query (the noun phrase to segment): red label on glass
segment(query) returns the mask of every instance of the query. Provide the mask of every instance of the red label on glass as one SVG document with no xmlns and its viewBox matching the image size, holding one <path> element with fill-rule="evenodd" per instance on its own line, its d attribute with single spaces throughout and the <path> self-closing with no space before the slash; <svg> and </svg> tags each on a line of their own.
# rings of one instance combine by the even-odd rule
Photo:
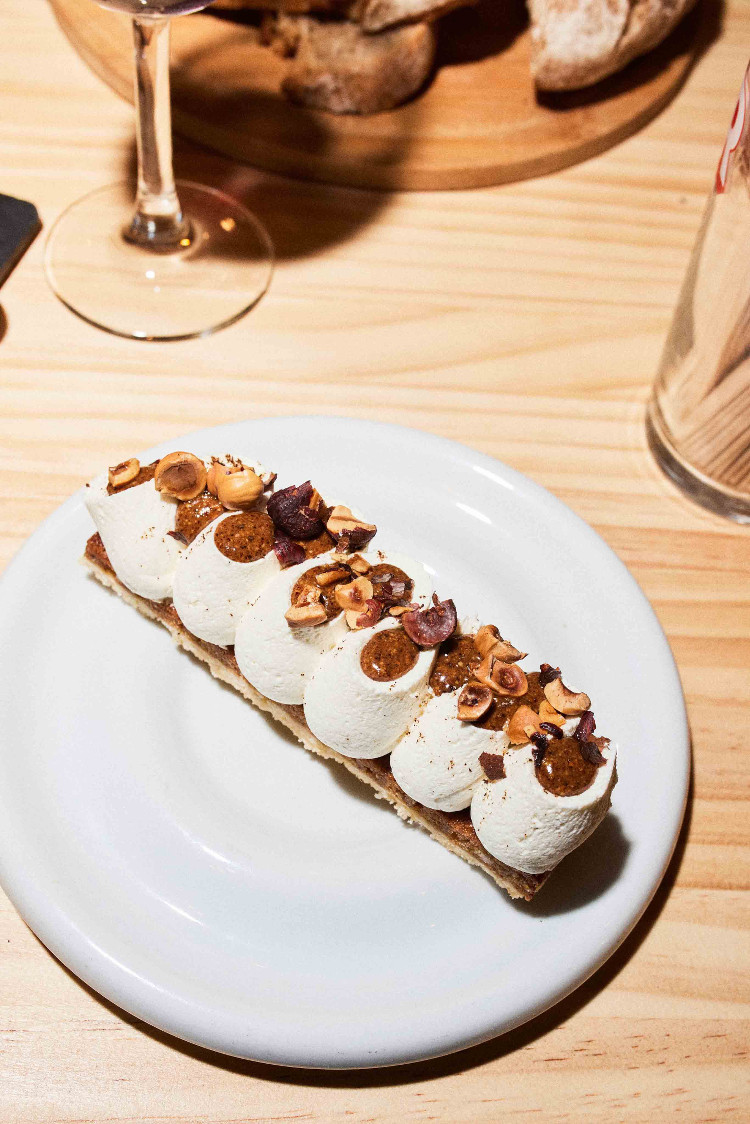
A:
<svg viewBox="0 0 750 1124">
<path fill-rule="evenodd" d="M 715 189 L 718 194 L 725 191 L 732 154 L 737 149 L 743 134 L 748 116 L 748 105 L 750 101 L 750 67 L 748 67 L 740 91 L 732 120 L 716 173 Z"/>
</svg>

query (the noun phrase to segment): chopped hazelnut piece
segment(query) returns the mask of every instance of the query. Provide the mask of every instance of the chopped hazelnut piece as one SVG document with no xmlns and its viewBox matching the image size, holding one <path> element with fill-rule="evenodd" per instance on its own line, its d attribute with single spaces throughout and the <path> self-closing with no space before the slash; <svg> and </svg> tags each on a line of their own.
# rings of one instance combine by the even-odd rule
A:
<svg viewBox="0 0 750 1124">
<path fill-rule="evenodd" d="M 485 625 L 480 628 L 474 638 L 474 643 L 482 658 L 486 658 L 490 653 L 504 663 L 513 663 L 524 658 L 527 654 L 517 649 L 508 641 L 503 639 L 495 625 Z"/>
<path fill-rule="evenodd" d="M 563 716 L 555 710 L 555 709 L 545 698 L 541 703 L 539 707 L 539 715 L 542 720 L 552 723 L 556 725 L 561 725 L 565 720 Z"/>
<path fill-rule="evenodd" d="M 309 505 L 316 491 L 309 480 L 298 486 L 292 485 L 272 494 L 268 499 L 267 510 L 277 530 L 296 540 L 308 541 L 319 537 L 324 532 L 324 523 L 319 516 Z"/>
<path fill-rule="evenodd" d="M 374 626 L 381 618 L 383 609 L 381 604 L 373 598 L 367 600 L 363 609 L 347 610 L 345 616 L 349 628 L 353 630 L 359 630 Z"/>
<path fill-rule="evenodd" d="M 545 697 L 552 706 L 562 715 L 578 715 L 589 709 L 591 704 L 589 696 L 582 692 L 574 693 L 565 686 L 560 678 L 555 678 L 544 686 Z"/>
<path fill-rule="evenodd" d="M 377 531 L 377 527 L 354 516 L 349 508 L 343 505 L 336 505 L 331 510 L 326 521 L 326 529 L 336 539 L 338 552 L 348 552 L 361 549 L 370 541 Z"/>
<path fill-rule="evenodd" d="M 136 458 L 131 458 L 126 461 L 118 464 L 109 468 L 108 473 L 108 482 L 114 488 L 120 487 L 130 482 L 136 478 L 140 471 L 140 461 Z"/>
<path fill-rule="evenodd" d="M 352 570 L 361 575 L 368 573 L 371 568 L 371 566 L 369 562 L 359 554 L 355 554 L 350 556 L 343 556 L 347 558 L 347 563 Z"/>
<path fill-rule="evenodd" d="M 321 572 L 316 575 L 316 581 L 320 586 L 327 587 L 338 582 L 341 582 L 352 576 L 348 568 L 343 567 L 328 570 Z"/>
<path fill-rule="evenodd" d="M 324 517 L 328 509 L 323 498 L 317 489 L 313 488 L 312 493 L 308 502 L 308 506 L 311 511 L 320 518 Z"/>
<path fill-rule="evenodd" d="M 486 713 L 492 703 L 493 694 L 490 688 L 469 682 L 465 685 L 458 696 L 457 705 L 457 716 L 461 721 L 470 722 L 476 721 Z"/>
<path fill-rule="evenodd" d="M 299 590 L 297 586 L 303 582 L 301 578 L 292 591 L 292 606 L 299 606 L 322 602 L 323 591 L 315 585 L 304 583 Z"/>
<path fill-rule="evenodd" d="M 290 607 L 285 614 L 285 618 L 291 628 L 312 627 L 321 624 L 327 620 L 327 611 L 321 602 L 312 602 Z"/>
<path fill-rule="evenodd" d="M 162 458 L 158 463 L 155 471 L 154 482 L 157 491 L 180 500 L 190 500 L 195 498 L 205 489 L 207 478 L 206 468 L 202 460 L 190 453 L 177 451 Z"/>
<path fill-rule="evenodd" d="M 408 612 L 412 611 L 411 606 L 409 605 L 397 605 L 389 607 L 389 614 L 394 617 L 399 617 Z"/>
<path fill-rule="evenodd" d="M 490 653 L 482 661 L 474 672 L 475 676 L 481 683 L 502 696 L 520 697 L 528 691 L 528 682 L 525 674 L 516 664 L 506 664 Z"/>
<path fill-rule="evenodd" d="M 343 532 L 361 528 L 374 531 L 376 530 L 375 526 L 364 522 L 364 521 L 355 517 L 349 508 L 343 505 L 336 505 L 332 509 L 326 522 L 326 526 L 329 532 L 336 537 Z"/>
<path fill-rule="evenodd" d="M 367 577 L 361 576 L 346 584 L 339 585 L 335 591 L 335 599 L 337 604 L 346 611 L 356 611 L 361 614 L 365 609 L 367 601 L 373 597 L 373 586 Z"/>
<path fill-rule="evenodd" d="M 512 715 L 506 727 L 506 733 L 510 742 L 516 745 L 528 742 L 533 734 L 539 732 L 541 728 L 541 718 L 530 707 L 523 705 L 517 708 Z"/>
<path fill-rule="evenodd" d="M 217 496 L 217 480 L 219 473 L 223 474 L 231 471 L 230 466 L 224 464 L 216 458 L 213 457 L 207 471 L 207 481 L 206 485 L 207 489 L 212 495 Z"/>
<path fill-rule="evenodd" d="M 264 488 L 261 478 L 250 468 L 243 465 L 230 472 L 217 472 L 215 479 L 217 491 L 217 497 L 224 506 L 231 510 L 241 509 L 252 505 L 262 495 Z"/>
</svg>

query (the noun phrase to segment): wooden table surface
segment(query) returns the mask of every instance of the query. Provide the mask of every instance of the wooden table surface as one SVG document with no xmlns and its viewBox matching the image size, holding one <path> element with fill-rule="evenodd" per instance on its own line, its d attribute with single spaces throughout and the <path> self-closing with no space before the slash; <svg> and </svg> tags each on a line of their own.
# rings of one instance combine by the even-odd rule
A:
<svg viewBox="0 0 750 1124">
<path fill-rule="evenodd" d="M 644 403 L 750 50 L 750 2 L 729 0 L 719 38 L 710 44 L 676 101 L 643 132 L 601 157 L 549 178 L 483 191 L 388 196 L 314 186 L 259 174 L 180 144 L 177 163 L 182 174 L 227 187 L 247 200 L 269 226 L 281 257 L 270 292 L 253 314 L 212 339 L 159 346 L 114 339 L 81 323 L 51 296 L 42 271 L 41 237 L 0 293 L 0 559 L 4 562 L 51 511 L 99 467 L 191 427 L 268 414 L 331 412 L 384 419 L 440 433 L 499 457 L 548 487 L 596 528 L 626 563 L 651 599 L 671 641 L 687 695 L 694 747 L 694 788 L 687 820 L 667 877 L 639 926 L 612 959 L 576 994 L 514 1033 L 446 1059 L 389 1070 L 336 1073 L 287 1070 L 222 1058 L 154 1031 L 95 996 L 48 954 L 0 894 L 0 1121 L 408 1121 L 485 1122 L 529 1117 L 553 1121 L 750 1120 L 747 1054 L 750 1007 L 750 914 L 748 903 L 750 820 L 750 533 L 691 507 L 659 476 L 645 449 L 641 422 Z M 88 72 L 66 43 L 43 0 L 5 0 L 0 8 L 0 190 L 35 201 L 46 224 L 83 192 L 122 176 L 133 164 L 131 111 Z"/>
</svg>

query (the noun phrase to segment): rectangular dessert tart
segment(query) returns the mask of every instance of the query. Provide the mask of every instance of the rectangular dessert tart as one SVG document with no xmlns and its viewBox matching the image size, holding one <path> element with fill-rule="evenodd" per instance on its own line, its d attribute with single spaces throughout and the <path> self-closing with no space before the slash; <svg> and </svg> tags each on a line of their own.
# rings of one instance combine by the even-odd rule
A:
<svg viewBox="0 0 750 1124">
<path fill-rule="evenodd" d="M 177 644 L 206 664 L 211 673 L 284 725 L 309 751 L 337 761 L 392 805 L 403 819 L 422 825 L 440 844 L 487 873 L 512 896 L 531 900 L 560 860 L 589 836 L 605 816 L 616 779 L 615 751 L 606 738 L 596 737 L 589 696 L 567 690 L 558 669 L 543 663 L 538 673 L 519 667 L 525 655 L 502 638 L 496 626 L 458 619 L 453 601 L 440 601 L 421 562 L 370 546 L 377 528 L 343 505 L 329 506 L 309 482 L 274 492 L 275 474 L 229 455 L 205 461 L 179 451 L 144 467 L 133 457 L 87 484 L 86 503 L 98 531 L 88 539 L 82 561 L 92 575 L 148 618 L 165 626 Z"/>
</svg>

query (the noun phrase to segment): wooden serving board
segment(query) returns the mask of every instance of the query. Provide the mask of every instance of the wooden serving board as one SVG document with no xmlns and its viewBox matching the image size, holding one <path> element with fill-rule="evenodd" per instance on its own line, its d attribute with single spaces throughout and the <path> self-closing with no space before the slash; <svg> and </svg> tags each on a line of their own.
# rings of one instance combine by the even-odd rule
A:
<svg viewBox="0 0 750 1124">
<path fill-rule="evenodd" d="M 204 13 L 173 20 L 173 109 L 175 128 L 183 135 L 224 154 L 265 169 L 324 182 L 379 189 L 446 189 L 485 186 L 546 174 L 598 154 L 638 130 L 673 98 L 704 41 L 710 5 L 705 1 L 661 47 L 590 90 L 538 98 L 530 76 L 530 36 L 523 0 L 485 0 L 476 7 L 455 12 L 441 21 L 438 60 L 434 78 L 416 99 L 392 111 L 367 117 L 339 117 L 290 105 L 278 91 L 287 64 L 270 50 L 259 45 L 254 27 Z M 61 26 L 85 61 L 123 97 L 132 97 L 131 33 L 128 19 L 100 8 L 91 0 L 50 0 Z"/>
</svg>

